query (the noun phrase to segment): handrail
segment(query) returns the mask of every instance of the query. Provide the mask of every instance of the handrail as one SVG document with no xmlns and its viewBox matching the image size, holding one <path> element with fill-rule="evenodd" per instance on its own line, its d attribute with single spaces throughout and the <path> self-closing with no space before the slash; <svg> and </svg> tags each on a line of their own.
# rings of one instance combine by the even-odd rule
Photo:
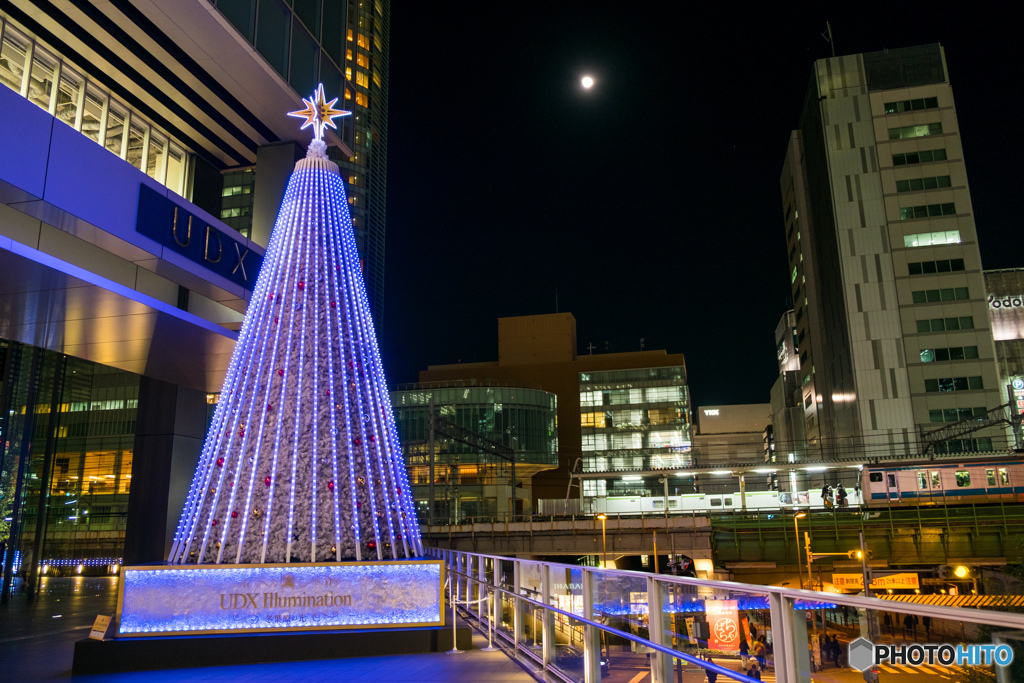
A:
<svg viewBox="0 0 1024 683">
<path fill-rule="evenodd" d="M 641 644 L 645 646 L 710 670 L 738 681 L 756 683 L 756 679 L 740 674 L 732 670 L 713 663 L 653 642 L 638 635 L 626 632 L 615 628 L 543 603 L 523 595 L 517 595 L 512 591 L 486 581 L 482 581 L 477 577 L 448 567 L 448 572 L 466 578 L 495 591 L 513 596 L 526 603 L 543 608 L 607 632 Z"/>
<path fill-rule="evenodd" d="M 628 570 L 588 567 L 462 551 L 448 551 L 498 560 L 547 565 L 586 571 L 602 575 L 619 576 L 632 579 L 646 579 L 652 577 L 665 583 L 713 588 L 735 592 L 762 595 L 776 594 L 795 600 L 803 600 L 813 603 L 835 603 L 872 610 L 891 611 L 895 608 L 893 601 L 876 598 L 783 587 L 754 585 L 736 582 L 657 574 Z M 960 608 L 900 602 L 900 612 L 935 618 L 1024 629 L 1024 614 Z M 447 551 L 443 549 L 429 548 L 428 551 Z M 470 577 L 481 584 L 478 578 Z"/>
</svg>

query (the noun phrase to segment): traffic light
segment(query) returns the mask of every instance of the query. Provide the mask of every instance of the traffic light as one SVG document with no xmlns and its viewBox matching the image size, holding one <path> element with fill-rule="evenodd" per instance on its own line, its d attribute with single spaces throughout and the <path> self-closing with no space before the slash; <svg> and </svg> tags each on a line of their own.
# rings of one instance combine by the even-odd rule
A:
<svg viewBox="0 0 1024 683">
<path fill-rule="evenodd" d="M 856 550 L 852 550 L 847 553 L 849 558 L 852 560 L 860 560 L 865 559 L 864 554 L 861 550 L 857 549 Z M 873 551 L 867 549 L 866 554 L 866 559 L 869 560 L 873 558 Z"/>
<path fill-rule="evenodd" d="M 978 578 L 977 568 L 972 566 L 959 564 L 955 565 L 944 565 L 940 567 L 939 573 L 942 579 L 953 581 L 964 580 L 962 581 L 972 580 Z"/>
</svg>

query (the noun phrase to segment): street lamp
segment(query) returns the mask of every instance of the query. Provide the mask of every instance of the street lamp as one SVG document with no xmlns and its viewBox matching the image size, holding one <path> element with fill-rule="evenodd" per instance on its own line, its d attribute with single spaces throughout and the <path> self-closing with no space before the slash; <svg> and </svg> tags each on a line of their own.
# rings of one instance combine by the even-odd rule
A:
<svg viewBox="0 0 1024 683">
<path fill-rule="evenodd" d="M 601 512 L 597 517 L 601 522 L 602 528 L 603 564 L 604 568 L 607 568 L 607 558 L 606 535 L 606 525 L 607 515 Z"/>
<path fill-rule="evenodd" d="M 800 545 L 798 524 L 798 520 L 807 516 L 807 512 L 799 511 L 794 514 L 794 521 L 795 537 L 798 565 L 798 575 L 800 586 L 803 589 L 802 566 L 800 551 Z M 808 581 L 810 581 L 810 569 L 808 565 Z"/>
</svg>

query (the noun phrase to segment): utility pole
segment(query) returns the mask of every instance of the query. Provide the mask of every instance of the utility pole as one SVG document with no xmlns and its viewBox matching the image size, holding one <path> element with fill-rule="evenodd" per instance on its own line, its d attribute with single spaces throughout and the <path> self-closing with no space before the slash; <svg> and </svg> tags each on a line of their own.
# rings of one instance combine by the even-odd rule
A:
<svg viewBox="0 0 1024 683">
<path fill-rule="evenodd" d="M 431 392 L 428 411 L 429 433 L 428 472 L 428 529 L 434 525 L 435 489 L 435 430 L 434 397 L 433 392 Z"/>
</svg>

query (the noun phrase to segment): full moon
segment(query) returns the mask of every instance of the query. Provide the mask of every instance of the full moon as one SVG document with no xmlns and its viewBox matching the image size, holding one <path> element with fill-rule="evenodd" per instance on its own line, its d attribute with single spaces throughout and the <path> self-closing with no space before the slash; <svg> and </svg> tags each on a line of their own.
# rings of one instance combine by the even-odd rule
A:
<svg viewBox="0 0 1024 683">
<path fill-rule="evenodd" d="M 588 89 L 592 87 L 594 83 L 594 79 L 589 76 L 584 76 L 581 81 L 582 88 Z"/>
</svg>

